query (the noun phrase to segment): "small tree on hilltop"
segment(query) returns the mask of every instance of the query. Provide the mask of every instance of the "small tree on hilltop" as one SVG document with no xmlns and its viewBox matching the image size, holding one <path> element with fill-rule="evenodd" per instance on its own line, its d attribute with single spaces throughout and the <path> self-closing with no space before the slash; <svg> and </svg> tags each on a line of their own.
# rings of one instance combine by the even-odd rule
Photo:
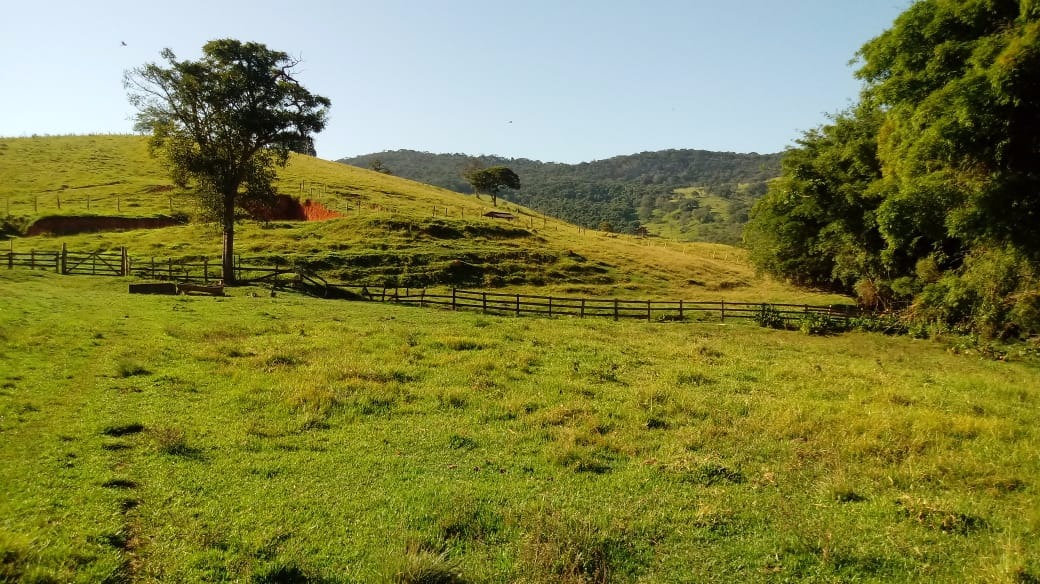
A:
<svg viewBox="0 0 1040 584">
<path fill-rule="evenodd" d="M 492 198 L 493 206 L 497 206 L 497 195 L 504 188 L 517 189 L 521 188 L 519 177 L 515 172 L 505 166 L 495 166 L 488 168 L 472 168 L 465 171 L 463 176 L 471 185 L 477 194 L 489 194 Z"/>
<path fill-rule="evenodd" d="M 221 224 L 223 235 L 222 270 L 225 283 L 234 283 L 234 231 L 236 207 L 246 204 L 269 203 L 274 199 L 275 168 L 286 166 L 290 152 L 314 153 L 312 135 L 325 128 L 330 100 L 306 90 L 292 75 L 299 62 L 283 52 L 270 50 L 263 44 L 226 39 L 205 43 L 201 60 L 178 61 L 170 48 L 160 52 L 165 64 L 151 63 L 125 72 L 124 83 L 130 101 L 137 109 L 135 130 L 151 133 L 150 150 L 164 158 L 174 181 L 183 187 L 192 182 L 203 208 Z"/>
</svg>

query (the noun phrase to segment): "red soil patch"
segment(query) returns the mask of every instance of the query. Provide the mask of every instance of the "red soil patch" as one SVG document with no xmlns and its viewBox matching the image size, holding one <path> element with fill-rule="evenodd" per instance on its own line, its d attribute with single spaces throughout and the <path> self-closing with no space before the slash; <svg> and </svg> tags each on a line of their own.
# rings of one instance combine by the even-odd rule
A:
<svg viewBox="0 0 1040 584">
<path fill-rule="evenodd" d="M 262 220 L 320 221 L 339 218 L 344 215 L 329 209 L 320 203 L 309 200 L 305 200 L 302 204 L 296 198 L 286 195 L 278 195 L 274 206 L 270 208 L 251 209 L 250 213 L 254 218 Z"/>
<path fill-rule="evenodd" d="M 32 236 L 45 234 L 66 235 L 89 232 L 114 231 L 161 228 L 184 224 L 183 220 L 165 217 L 151 218 L 142 218 L 99 216 L 53 216 L 39 219 L 27 229 L 25 235 Z M 249 210 L 250 214 L 257 220 L 319 221 L 343 217 L 343 215 L 329 209 L 317 202 L 306 200 L 302 204 L 296 199 L 287 195 L 278 195 L 274 207 Z"/>
<path fill-rule="evenodd" d="M 42 218 L 34 222 L 26 231 L 26 236 L 33 236 L 45 234 L 66 235 L 88 232 L 113 231 L 160 228 L 184 224 L 183 220 L 166 217 L 152 218 L 141 218 L 94 216 L 54 216 Z"/>
</svg>

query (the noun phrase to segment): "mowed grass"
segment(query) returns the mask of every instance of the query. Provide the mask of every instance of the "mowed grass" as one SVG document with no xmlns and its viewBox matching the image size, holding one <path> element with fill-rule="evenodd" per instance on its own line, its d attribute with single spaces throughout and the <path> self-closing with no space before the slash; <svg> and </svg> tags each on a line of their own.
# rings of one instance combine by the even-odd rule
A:
<svg viewBox="0 0 1040 584">
<path fill-rule="evenodd" d="M 244 288 L 227 298 L 129 296 L 125 281 L 4 270 L 0 280 L 0 581 L 509 582 L 869 581 L 1032 582 L 1040 578 L 1040 507 L 1037 493 L 1040 389 L 1035 363 L 990 361 L 950 353 L 936 343 L 866 334 L 821 337 L 736 325 L 497 317 L 377 304 L 326 301 Z"/>
<path fill-rule="evenodd" d="M 784 302 L 822 304 L 850 302 L 847 298 L 801 290 L 756 275 L 742 250 L 724 245 L 648 239 L 585 230 L 500 200 L 498 210 L 508 209 L 518 218 L 513 222 L 482 217 L 493 208 L 487 197 L 478 198 L 387 175 L 306 156 L 292 156 L 289 166 L 279 172 L 278 191 L 304 199 L 313 199 L 344 215 L 341 219 L 310 223 L 242 221 L 237 229 L 236 250 L 244 260 L 313 262 L 327 278 L 354 284 L 421 287 L 430 282 L 447 283 L 454 265 L 475 266 L 476 278 L 458 280 L 462 286 L 504 289 L 527 293 L 603 297 Z M 190 194 L 174 187 L 158 162 L 149 157 L 144 136 L 68 136 L 0 139 L 0 218 L 10 210 L 9 222 L 25 224 L 45 215 L 78 214 L 141 216 L 168 214 L 174 212 L 195 212 Z M 184 227 L 52 237 L 16 238 L 3 244 L 1 251 L 58 250 L 64 242 L 73 252 L 125 248 L 139 260 L 219 256 L 221 236 L 212 224 L 197 223 Z M 111 195 L 122 202 L 105 206 L 99 201 Z M 90 211 L 85 210 L 88 193 L 93 193 Z"/>
</svg>

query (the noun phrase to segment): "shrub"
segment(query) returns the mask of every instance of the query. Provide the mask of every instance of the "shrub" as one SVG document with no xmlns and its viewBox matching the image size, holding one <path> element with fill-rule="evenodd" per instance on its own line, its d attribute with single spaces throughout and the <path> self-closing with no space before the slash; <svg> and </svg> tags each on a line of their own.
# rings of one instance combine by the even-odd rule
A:
<svg viewBox="0 0 1040 584">
<path fill-rule="evenodd" d="M 808 312 L 803 314 L 799 321 L 799 330 L 805 334 L 814 335 L 824 335 L 842 332 L 846 327 L 843 320 L 834 318 L 828 315 L 814 312 Z"/>
<path fill-rule="evenodd" d="M 786 328 L 786 323 L 783 317 L 777 309 L 767 304 L 762 304 L 759 310 L 755 315 L 754 320 L 759 326 L 769 328 L 778 329 L 782 329 Z"/>
</svg>

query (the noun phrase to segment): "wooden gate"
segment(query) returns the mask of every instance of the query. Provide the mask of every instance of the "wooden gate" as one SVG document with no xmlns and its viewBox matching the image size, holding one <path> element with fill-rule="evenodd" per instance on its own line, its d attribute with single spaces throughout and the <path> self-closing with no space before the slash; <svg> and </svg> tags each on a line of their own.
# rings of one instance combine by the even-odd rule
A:
<svg viewBox="0 0 1040 584">
<path fill-rule="evenodd" d="M 69 252 L 63 243 L 61 255 L 61 273 L 69 275 L 93 275 L 124 276 L 128 274 L 129 259 L 125 247 L 116 252 L 106 252 L 102 251 L 90 252 Z"/>
</svg>

